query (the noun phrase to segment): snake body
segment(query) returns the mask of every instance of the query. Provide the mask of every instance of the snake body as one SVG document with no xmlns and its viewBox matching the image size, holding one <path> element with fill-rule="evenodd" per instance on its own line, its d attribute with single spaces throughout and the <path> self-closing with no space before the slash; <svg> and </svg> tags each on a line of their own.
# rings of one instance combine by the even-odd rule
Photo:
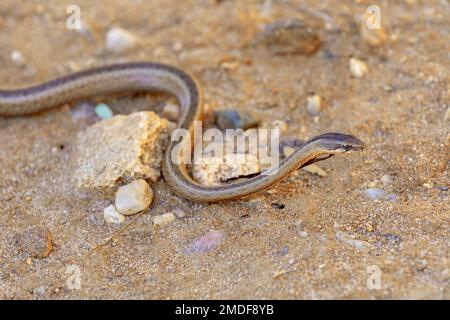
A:
<svg viewBox="0 0 450 320">
<path fill-rule="evenodd" d="M 202 119 L 202 94 L 200 85 L 194 77 L 183 70 L 169 65 L 143 62 L 137 63 L 118 64 L 86 70 L 23 89 L 9 90 L 0 90 L 0 116 L 22 116 L 49 109 L 77 99 L 83 99 L 98 95 L 121 93 L 153 91 L 163 91 L 175 96 L 178 100 L 182 110 L 177 124 L 178 128 L 186 129 L 192 132 L 193 128 L 193 121 Z M 203 186 L 191 178 L 185 164 L 181 162 L 177 164 L 171 159 L 172 151 L 176 145 L 175 141 L 170 142 L 165 154 L 162 166 L 162 171 L 164 179 L 174 192 L 183 197 L 193 201 L 202 202 L 213 202 L 238 198 L 258 192 L 271 186 L 299 168 L 314 162 L 322 160 L 336 154 L 363 150 L 366 144 L 354 136 L 338 133 L 326 133 L 315 137 L 306 142 L 280 163 L 276 171 L 272 174 L 259 175 L 240 182 L 215 186 Z"/>
</svg>

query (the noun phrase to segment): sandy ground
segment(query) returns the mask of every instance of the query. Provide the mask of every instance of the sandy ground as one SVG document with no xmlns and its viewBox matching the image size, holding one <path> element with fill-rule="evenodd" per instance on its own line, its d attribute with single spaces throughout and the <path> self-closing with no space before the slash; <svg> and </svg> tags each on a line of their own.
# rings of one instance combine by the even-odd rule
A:
<svg viewBox="0 0 450 320">
<path fill-rule="evenodd" d="M 329 175 L 321 177 L 300 171 L 269 190 L 247 199 L 214 204 L 195 204 L 174 195 L 162 180 L 154 184 L 155 199 L 151 208 L 118 237 L 89 255 L 90 250 L 113 234 L 119 227 L 105 224 L 102 211 L 113 199 L 78 193 L 70 182 L 74 138 L 88 125 L 73 120 L 68 105 L 35 116 L 0 119 L 0 298 L 7 299 L 135 298 L 144 299 L 214 298 L 336 299 L 449 298 L 449 203 L 448 199 L 449 125 L 443 118 L 449 105 L 450 12 L 447 1 L 301 1 L 273 1 L 271 8 L 262 1 L 179 1 L 175 0 L 129 1 L 35 1 L 2 0 L 0 4 L 0 88 L 12 88 L 41 81 L 76 70 L 111 62 L 142 60 L 165 62 L 184 67 L 198 77 L 204 87 L 206 102 L 214 109 L 246 109 L 259 113 L 267 124 L 280 119 L 289 125 L 284 135 L 303 139 L 328 131 L 353 133 L 369 144 L 362 154 L 332 158 L 319 164 Z M 252 42 L 261 24 L 288 18 L 310 19 L 311 15 L 328 23 L 320 29 L 325 43 L 315 55 L 277 55 L 267 48 L 253 46 Z M 374 2 L 381 6 L 382 22 L 388 35 L 387 43 L 372 49 L 359 36 L 357 18 Z M 17 239 L 28 238 L 31 225 L 51 231 L 53 249 L 48 257 L 29 259 Z M 111 26 L 119 26 L 141 37 L 142 46 L 123 54 L 112 54 L 105 50 L 105 34 Z M 159 105 L 166 98 L 159 95 L 103 99 L 115 110 L 130 111 Z M 186 254 L 185 249 L 192 241 L 211 230 L 218 230 L 225 236 L 218 248 L 206 254 Z M 68 4 L 78 4 L 90 32 L 82 34 L 66 28 Z M 187 216 L 161 228 L 152 227 L 151 216 L 177 209 L 185 210 Z M 325 107 L 316 121 L 306 111 L 306 97 L 312 91 L 325 99 Z M 364 60 L 369 67 L 369 75 L 360 79 L 351 78 L 348 62 L 350 55 Z M 373 201 L 364 196 L 364 190 L 372 185 L 397 195 L 396 200 Z M 19 50 L 26 59 L 25 66 L 17 66 L 9 59 L 12 50 Z M 80 277 L 80 286 L 68 286 L 76 272 Z M 366 284 L 374 279 L 374 270 L 380 282 L 375 287 Z"/>
</svg>

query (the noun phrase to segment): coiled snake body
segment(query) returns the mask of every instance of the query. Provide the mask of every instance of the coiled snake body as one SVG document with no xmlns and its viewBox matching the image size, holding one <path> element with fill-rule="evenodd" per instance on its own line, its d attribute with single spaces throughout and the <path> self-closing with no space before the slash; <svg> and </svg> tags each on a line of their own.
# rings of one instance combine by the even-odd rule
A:
<svg viewBox="0 0 450 320">
<path fill-rule="evenodd" d="M 97 95 L 120 93 L 150 91 L 163 91 L 173 95 L 177 98 L 182 110 L 178 123 L 178 127 L 192 131 L 194 121 L 202 119 L 202 95 L 200 86 L 193 76 L 182 70 L 169 65 L 153 63 L 128 63 L 90 69 L 59 78 L 27 88 L 14 90 L 0 90 L 0 116 L 18 116 L 30 114 L 52 108 L 70 101 L 87 98 Z M 324 159 L 336 154 L 362 150 L 366 145 L 355 136 L 338 133 L 326 133 L 315 137 L 306 142 L 280 163 L 276 173 L 255 176 L 244 181 L 216 186 L 203 186 L 192 179 L 184 163 L 175 164 L 170 157 L 176 144 L 174 141 L 170 142 L 164 157 L 162 170 L 164 179 L 176 194 L 193 201 L 204 202 L 212 202 L 233 199 L 252 194 L 267 188 L 301 167 Z"/>
</svg>

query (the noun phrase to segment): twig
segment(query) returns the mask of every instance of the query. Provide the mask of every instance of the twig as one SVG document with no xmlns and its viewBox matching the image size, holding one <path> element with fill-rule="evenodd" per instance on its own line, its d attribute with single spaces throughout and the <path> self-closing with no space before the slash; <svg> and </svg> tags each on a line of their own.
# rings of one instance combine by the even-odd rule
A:
<svg viewBox="0 0 450 320">
<path fill-rule="evenodd" d="M 95 251 L 109 243 L 111 241 L 119 235 L 124 231 L 140 217 L 147 211 L 145 210 L 136 215 L 136 216 L 134 219 L 116 231 L 109 237 L 103 242 L 97 245 L 88 252 L 87 256 L 89 256 Z"/>
</svg>

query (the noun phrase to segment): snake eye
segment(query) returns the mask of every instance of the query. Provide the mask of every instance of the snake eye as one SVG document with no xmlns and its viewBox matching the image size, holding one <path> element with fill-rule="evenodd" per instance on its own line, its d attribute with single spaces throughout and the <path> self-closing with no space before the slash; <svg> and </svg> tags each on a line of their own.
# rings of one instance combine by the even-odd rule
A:
<svg viewBox="0 0 450 320">
<path fill-rule="evenodd" d="M 345 152 L 349 151 L 353 149 L 352 145 L 346 144 L 347 145 L 343 145 L 342 148 L 344 151 Z"/>
</svg>

